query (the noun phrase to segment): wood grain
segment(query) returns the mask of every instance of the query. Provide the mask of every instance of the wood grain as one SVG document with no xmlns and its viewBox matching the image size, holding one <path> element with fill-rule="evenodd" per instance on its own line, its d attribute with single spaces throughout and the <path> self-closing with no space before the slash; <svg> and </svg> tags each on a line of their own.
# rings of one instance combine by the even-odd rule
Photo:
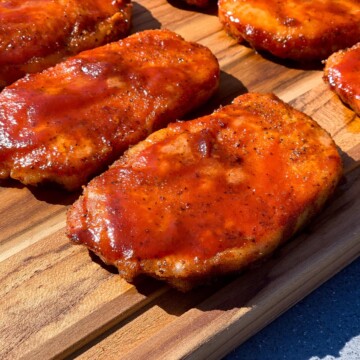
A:
<svg viewBox="0 0 360 360">
<path fill-rule="evenodd" d="M 360 210 L 360 119 L 333 94 L 322 81 L 322 64 L 302 66 L 275 59 L 263 54 L 258 54 L 245 45 L 238 44 L 222 30 L 217 18 L 215 1 L 209 10 L 198 12 L 179 1 L 135 0 L 132 32 L 153 28 L 167 28 L 177 32 L 188 40 L 199 42 L 209 47 L 218 58 L 221 68 L 221 85 L 219 91 L 206 106 L 187 117 L 209 113 L 220 105 L 229 103 L 236 96 L 248 91 L 272 92 L 318 121 L 334 138 L 342 155 L 345 171 L 344 180 L 331 201 L 314 222 L 262 264 L 239 275 L 226 277 L 211 285 L 182 294 L 157 281 L 143 278 L 134 285 L 128 284 L 119 278 L 113 270 L 102 265 L 83 248 L 70 244 L 64 232 L 66 210 L 79 194 L 67 194 L 56 188 L 26 188 L 14 182 L 2 182 L 0 188 L 0 313 L 0 359 L 59 359 L 68 358 L 91 359 L 176 359 L 180 358 L 201 359 L 218 359 L 258 331 L 356 258 L 360 252 L 360 225 L 357 216 Z"/>
</svg>

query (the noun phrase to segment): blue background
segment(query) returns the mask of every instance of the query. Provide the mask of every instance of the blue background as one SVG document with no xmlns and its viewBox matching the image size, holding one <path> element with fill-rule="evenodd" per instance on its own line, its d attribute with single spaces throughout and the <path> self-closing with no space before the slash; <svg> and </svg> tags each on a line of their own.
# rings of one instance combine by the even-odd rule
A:
<svg viewBox="0 0 360 360">
<path fill-rule="evenodd" d="M 249 360 L 285 359 L 298 360 L 326 360 L 335 359 L 360 360 L 360 288 L 358 284 L 360 276 L 360 258 L 359 258 L 292 308 L 227 356 L 224 360 L 244 359 Z"/>
</svg>

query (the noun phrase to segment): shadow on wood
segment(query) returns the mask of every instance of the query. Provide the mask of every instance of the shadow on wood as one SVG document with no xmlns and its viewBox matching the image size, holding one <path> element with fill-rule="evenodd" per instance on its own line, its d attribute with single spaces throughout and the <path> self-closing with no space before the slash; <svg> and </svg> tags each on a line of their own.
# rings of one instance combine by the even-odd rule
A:
<svg viewBox="0 0 360 360">
<path fill-rule="evenodd" d="M 151 12 L 148 9 L 141 5 L 137 2 L 133 2 L 133 13 L 132 20 L 131 33 L 134 33 L 150 29 L 159 29 L 161 28 L 161 24 L 156 18 L 152 16 Z"/>
<path fill-rule="evenodd" d="M 184 116 L 181 120 L 190 120 L 207 115 L 211 114 L 221 106 L 229 105 L 234 99 L 236 97 L 249 91 L 247 89 L 239 79 L 230 74 L 220 70 L 220 80 L 219 89 L 204 105 Z"/>
<path fill-rule="evenodd" d="M 172 6 L 177 8 L 177 9 L 189 11 L 196 12 L 204 14 L 217 16 L 218 12 L 217 0 L 209 0 L 209 4 L 205 7 L 199 7 L 187 4 L 185 0 L 168 0 L 168 3 Z"/>
</svg>

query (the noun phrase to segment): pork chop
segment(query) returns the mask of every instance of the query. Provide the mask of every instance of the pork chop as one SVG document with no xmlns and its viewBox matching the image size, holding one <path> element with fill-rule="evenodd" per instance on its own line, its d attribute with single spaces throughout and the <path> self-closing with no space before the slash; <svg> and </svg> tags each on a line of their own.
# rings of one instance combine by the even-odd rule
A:
<svg viewBox="0 0 360 360">
<path fill-rule="evenodd" d="M 267 0 L 219 0 L 219 19 L 229 33 L 240 41 L 246 40 L 249 44 L 257 50 L 265 50 L 280 58 L 287 58 L 297 60 L 324 60 L 332 53 L 340 49 L 351 46 L 360 41 L 360 0 L 319 0 L 307 1 L 291 0 L 287 1 Z"/>
<path fill-rule="evenodd" d="M 358 43 L 350 48 L 335 53 L 328 58 L 324 71 L 324 79 L 333 91 L 338 94 L 342 101 L 347 104 L 360 116 L 360 43 Z"/>
<path fill-rule="evenodd" d="M 66 56 L 74 55 L 84 50 L 96 47 L 125 36 L 130 28 L 131 6 L 130 0 L 16 0 L 0 1 L 0 88 L 8 85 L 28 73 L 38 72 L 57 63 Z"/>
<path fill-rule="evenodd" d="M 146 274 L 166 281 L 180 290 L 186 290 L 217 275 L 239 270 L 270 253 L 293 234 L 320 210 L 333 191 L 342 174 L 341 160 L 333 140 L 315 121 L 284 103 L 275 96 L 249 93 L 236 98 L 232 104 L 221 108 L 211 115 L 186 122 L 171 123 L 167 128 L 157 131 L 128 151 L 105 172 L 90 182 L 84 189 L 84 193 L 68 212 L 67 233 L 72 241 L 86 246 L 109 264 L 115 265 L 124 279 L 131 281 L 140 274 Z"/>
<path fill-rule="evenodd" d="M 131 145 L 135 144 L 155 130 L 165 126 L 206 101 L 217 90 L 219 79 L 219 66 L 217 60 L 208 48 L 198 44 L 188 42 L 176 34 L 166 30 L 148 30 L 102 47 L 86 51 L 38 74 L 32 74 L 4 89 L 0 94 L 0 178 L 10 177 L 28 185 L 35 185 L 44 181 L 56 182 L 73 191 L 86 183 L 91 176 L 102 171 Z"/>
</svg>

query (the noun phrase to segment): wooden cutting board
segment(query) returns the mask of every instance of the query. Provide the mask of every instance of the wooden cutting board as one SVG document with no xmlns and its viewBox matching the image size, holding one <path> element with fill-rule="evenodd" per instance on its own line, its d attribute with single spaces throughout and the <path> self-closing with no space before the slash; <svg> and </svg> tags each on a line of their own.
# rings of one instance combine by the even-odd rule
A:
<svg viewBox="0 0 360 360">
<path fill-rule="evenodd" d="M 221 66 L 221 84 L 219 92 L 199 114 L 209 113 L 212 109 L 229 102 L 236 96 L 247 91 L 273 92 L 296 108 L 311 116 L 332 134 L 342 155 L 345 169 L 345 178 L 331 202 L 310 226 L 280 249 L 265 263 L 240 275 L 225 278 L 213 285 L 182 294 L 155 280 L 143 278 L 134 286 L 122 281 L 112 269 L 107 269 L 89 255 L 84 248 L 70 244 L 64 233 L 66 208 L 79 196 L 50 188 L 27 188 L 13 181 L 3 182 L 0 188 L 0 315 L 0 359 L 37 359 L 60 358 L 101 359 L 218 359 L 258 331 L 356 258 L 360 251 L 360 223 L 357 218 L 360 211 L 360 168 L 360 120 L 331 93 L 323 82 L 321 65 L 299 66 L 256 53 L 247 46 L 239 45 L 223 31 L 216 16 L 216 3 L 207 11 L 198 12 L 176 1 L 154 0 L 134 1 L 133 32 L 154 28 L 167 28 L 177 32 L 188 40 L 196 41 L 209 47 L 218 58 Z"/>
</svg>

